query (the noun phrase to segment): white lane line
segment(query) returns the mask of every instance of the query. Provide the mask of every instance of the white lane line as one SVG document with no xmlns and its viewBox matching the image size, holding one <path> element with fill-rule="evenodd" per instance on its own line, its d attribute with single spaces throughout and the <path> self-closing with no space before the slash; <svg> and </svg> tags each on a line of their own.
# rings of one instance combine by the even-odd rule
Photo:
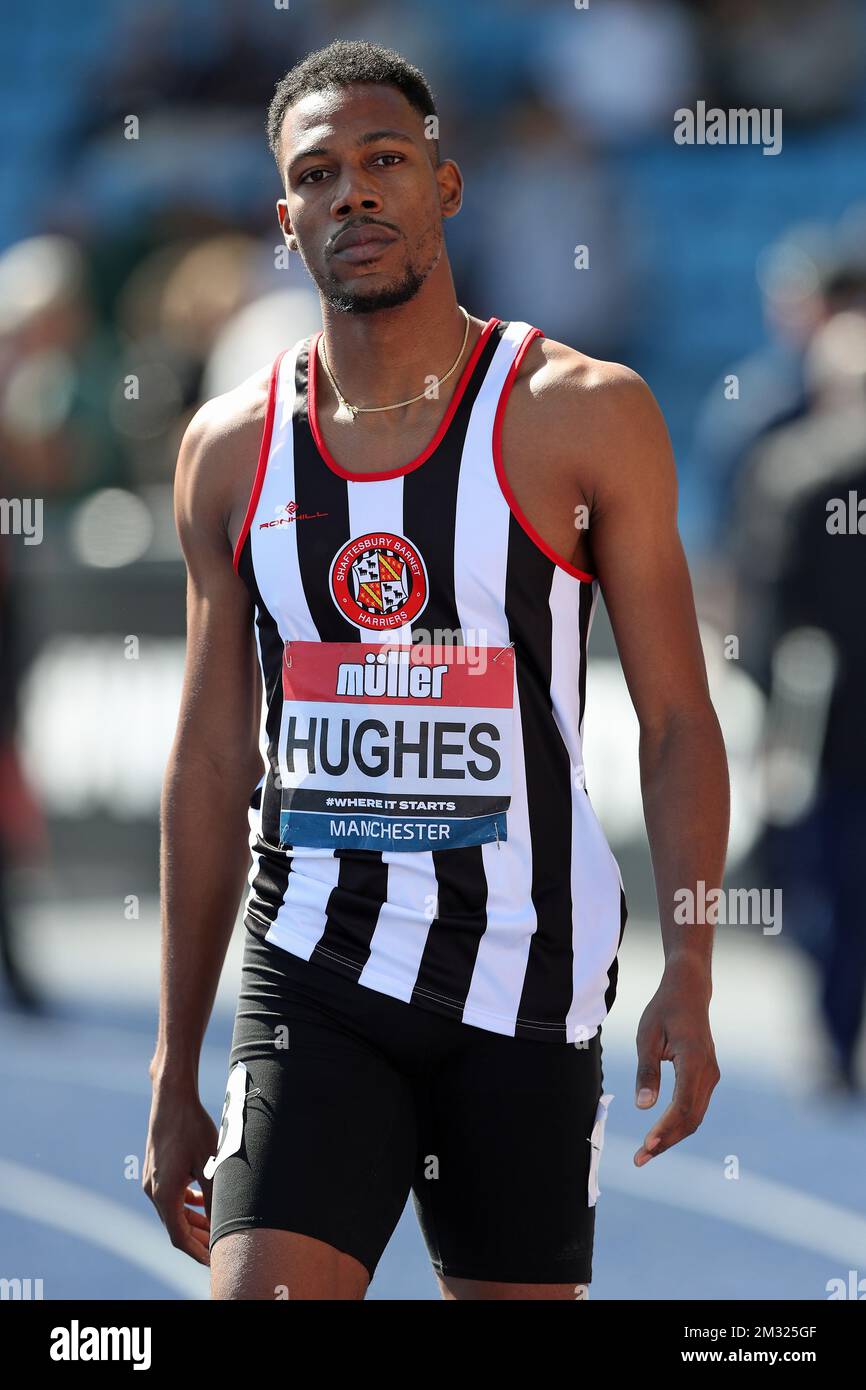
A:
<svg viewBox="0 0 866 1390">
<path fill-rule="evenodd" d="M 64 1232 L 114 1254 L 127 1263 L 136 1266 L 188 1299 L 202 1300 L 209 1298 L 209 1274 L 206 1268 L 198 1265 L 171 1245 L 165 1231 L 113 1200 L 104 1197 L 81 1186 L 6 1159 L 0 1159 L 0 1207 L 14 1214 Z M 9 1278 L 13 1271 L 3 1270 Z"/>
<path fill-rule="evenodd" d="M 610 1135 L 606 1138 L 598 1180 L 603 1194 L 605 1185 L 628 1196 L 702 1214 L 838 1261 L 849 1267 L 862 1268 L 866 1262 L 866 1219 L 858 1213 L 741 1167 L 740 1179 L 726 1179 L 722 1160 L 715 1161 L 670 1150 L 638 1170 L 631 1159 L 639 1146 Z"/>
</svg>

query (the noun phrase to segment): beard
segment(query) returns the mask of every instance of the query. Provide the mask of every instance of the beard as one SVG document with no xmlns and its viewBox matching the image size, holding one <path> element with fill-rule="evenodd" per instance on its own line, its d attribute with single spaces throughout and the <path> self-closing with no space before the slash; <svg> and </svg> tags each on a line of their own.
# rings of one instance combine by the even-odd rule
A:
<svg viewBox="0 0 866 1390">
<path fill-rule="evenodd" d="M 356 289 L 348 288 L 329 275 L 317 275 L 307 266 L 324 301 L 339 313 L 366 314 L 397 307 L 408 302 L 415 297 L 441 258 L 443 241 L 440 228 L 438 236 L 434 228 L 418 259 L 422 265 L 409 261 L 401 273 L 388 284 L 365 288 L 363 284 Z"/>
<path fill-rule="evenodd" d="M 413 268 L 408 268 L 402 276 L 388 285 L 365 290 L 360 288 L 355 290 L 327 281 L 319 284 L 320 292 L 327 303 L 335 310 L 345 313 L 364 314 L 397 307 L 413 299 L 423 285 L 427 274 L 420 274 Z"/>
</svg>

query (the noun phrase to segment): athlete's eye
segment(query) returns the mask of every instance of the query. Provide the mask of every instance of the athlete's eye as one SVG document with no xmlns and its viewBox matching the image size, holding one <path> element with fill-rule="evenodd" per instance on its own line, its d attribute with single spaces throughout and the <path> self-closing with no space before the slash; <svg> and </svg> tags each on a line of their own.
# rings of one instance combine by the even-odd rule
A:
<svg viewBox="0 0 866 1390">
<path fill-rule="evenodd" d="M 313 174 L 325 173 L 326 171 L 320 168 L 316 168 L 307 171 L 299 178 L 298 183 L 305 183 L 310 177 Z M 317 183 L 320 180 L 316 180 Z"/>
</svg>

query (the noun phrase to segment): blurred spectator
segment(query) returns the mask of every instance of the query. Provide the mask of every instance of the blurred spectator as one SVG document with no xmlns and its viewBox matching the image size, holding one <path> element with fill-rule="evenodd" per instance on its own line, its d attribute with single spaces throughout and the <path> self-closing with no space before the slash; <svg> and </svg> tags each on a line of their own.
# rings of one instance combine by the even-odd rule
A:
<svg viewBox="0 0 866 1390">
<path fill-rule="evenodd" d="M 758 278 L 770 340 L 761 349 L 726 370 L 724 379 L 716 380 L 700 411 L 696 430 L 695 461 L 703 476 L 708 540 L 723 550 L 728 545 L 729 521 L 735 493 L 747 457 L 769 432 L 804 415 L 809 405 L 804 374 L 807 349 L 817 330 L 835 314 L 848 307 L 866 306 L 866 253 L 853 233 L 859 222 L 852 216 L 849 228 L 807 224 L 791 230 L 764 254 L 758 265 Z M 767 647 L 761 645 L 748 669 L 765 685 L 767 677 Z M 739 395 L 732 400 L 724 389 L 729 376 L 737 378 Z"/>
<path fill-rule="evenodd" d="M 856 1056 L 863 1023 L 866 982 L 866 894 L 862 874 L 863 847 L 866 842 L 866 740 L 863 736 L 863 712 L 866 707 L 866 667 L 861 596 L 866 590 L 866 312 L 838 313 L 816 334 L 805 361 L 810 410 L 802 419 L 770 434 L 756 454 L 746 480 L 736 523 L 745 605 L 759 601 L 760 630 L 752 641 L 770 653 L 771 679 L 768 809 L 772 826 L 765 847 L 766 863 L 792 910 L 786 917 L 796 936 L 817 958 L 821 975 L 820 1008 L 831 1047 L 831 1080 L 850 1091 L 864 1083 L 856 1074 Z M 842 532 L 831 523 L 830 510 L 835 503 L 844 520 Z M 791 661 L 792 636 L 798 640 L 801 656 Z M 802 798 L 804 768 L 813 795 Z"/>
<path fill-rule="evenodd" d="M 237 312 L 225 325 L 217 337 L 206 365 L 201 396 L 206 399 L 232 389 L 247 377 L 274 359 L 280 350 L 321 329 L 320 301 L 314 290 L 310 288 L 276 291 L 257 299 Z"/>
<path fill-rule="evenodd" d="M 72 499 L 103 483 L 115 481 L 122 471 L 122 451 L 106 417 L 105 402 L 117 370 L 116 344 L 94 318 L 84 255 L 70 239 L 55 236 L 41 236 L 22 241 L 0 255 L 0 443 L 3 470 L 15 494 Z"/>
<path fill-rule="evenodd" d="M 239 233 L 225 234 L 171 241 L 142 258 L 116 297 L 115 312 L 126 346 L 111 394 L 109 410 L 112 426 L 128 451 L 131 475 L 138 483 L 172 477 L 179 430 L 200 402 L 204 364 L 223 326 L 258 289 L 262 248 L 256 239 Z"/>
<path fill-rule="evenodd" d="M 300 57 L 308 25 L 301 16 L 271 7 L 263 12 L 234 0 L 211 3 L 194 0 L 182 7 L 165 4 L 126 10 L 107 59 L 102 61 L 86 84 L 76 123 L 65 140 L 71 176 L 64 188 L 63 212 L 93 233 L 123 228 L 171 203 L 230 216 L 234 224 L 254 230 L 262 225 L 264 210 L 259 193 L 273 167 L 264 136 L 264 113 L 276 80 Z"/>
<path fill-rule="evenodd" d="M 77 134 L 82 143 L 102 131 L 118 129 L 128 112 L 142 117 L 172 107 L 179 113 L 198 107 L 228 110 L 248 109 L 260 117 L 263 98 L 279 75 L 300 55 L 297 46 L 304 36 L 299 18 L 293 15 L 289 24 L 276 9 L 265 17 L 271 22 L 263 24 L 254 9 L 236 0 L 221 0 L 217 4 L 191 0 L 181 7 L 164 2 L 127 9 L 97 78 L 83 95 Z M 279 35 L 286 45 L 281 53 L 274 52 L 275 26 L 281 24 Z"/>
<path fill-rule="evenodd" d="M 705 40 L 709 69 L 714 87 L 713 102 L 726 107 L 782 107 L 785 123 L 805 123 L 837 117 L 851 111 L 862 85 L 865 35 L 862 6 L 853 0 L 767 0 L 700 0 L 696 7 L 704 12 L 708 22 Z"/>
<path fill-rule="evenodd" d="M 590 4 L 584 11 L 562 6 L 550 11 L 536 41 L 534 77 L 576 130 L 588 132 L 601 145 L 632 141 L 657 131 L 671 133 L 675 108 L 689 104 L 695 95 L 700 66 L 697 32 L 685 8 L 672 0 L 607 0 L 602 4 Z"/>
<path fill-rule="evenodd" d="M 566 342 L 594 356 L 615 357 L 626 351 L 636 303 L 629 226 L 621 211 L 602 163 L 591 144 L 570 128 L 561 113 L 536 91 L 527 90 L 511 109 L 500 135 L 508 154 L 502 161 L 486 162 L 468 183 L 465 216 L 471 228 L 474 253 L 467 266 L 477 303 L 475 312 L 525 320 L 539 325 L 548 337 Z M 578 247 L 587 247 L 588 263 L 576 265 Z"/>
<path fill-rule="evenodd" d="M 16 638 L 16 607 L 12 579 L 8 566 L 9 541 L 0 536 L 0 968 L 13 1001 L 20 1007 L 35 1009 L 41 1007 L 41 1000 L 21 961 L 18 919 L 10 884 L 10 869 L 18 861 L 30 859 L 44 851 L 44 832 L 40 814 L 23 774 L 15 743 L 18 686 L 20 674 L 20 651 Z"/>
</svg>

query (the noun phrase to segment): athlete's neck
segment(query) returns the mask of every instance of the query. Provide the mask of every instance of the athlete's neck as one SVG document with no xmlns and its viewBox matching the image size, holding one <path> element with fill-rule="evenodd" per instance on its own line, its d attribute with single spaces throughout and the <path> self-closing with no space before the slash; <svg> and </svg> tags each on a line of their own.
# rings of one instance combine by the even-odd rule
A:
<svg viewBox="0 0 866 1390">
<path fill-rule="evenodd" d="M 425 296 L 426 284 L 412 300 L 398 307 L 367 314 L 338 312 L 325 302 L 322 306 L 324 344 L 328 365 L 345 399 L 355 406 L 388 406 L 408 399 L 429 388 L 432 379 L 444 376 L 456 361 L 467 326 L 452 287 L 449 295 Z M 484 324 L 470 316 L 469 331 L 459 364 L 442 387 L 442 394 L 453 392 Z M 326 410 L 339 403 L 324 370 L 317 374 L 319 405 Z M 403 412 L 385 410 L 380 414 L 358 416 L 365 423 L 392 424 Z M 417 401 L 414 410 L 426 406 L 435 414 L 437 398 L 432 392 L 428 400 Z"/>
</svg>

